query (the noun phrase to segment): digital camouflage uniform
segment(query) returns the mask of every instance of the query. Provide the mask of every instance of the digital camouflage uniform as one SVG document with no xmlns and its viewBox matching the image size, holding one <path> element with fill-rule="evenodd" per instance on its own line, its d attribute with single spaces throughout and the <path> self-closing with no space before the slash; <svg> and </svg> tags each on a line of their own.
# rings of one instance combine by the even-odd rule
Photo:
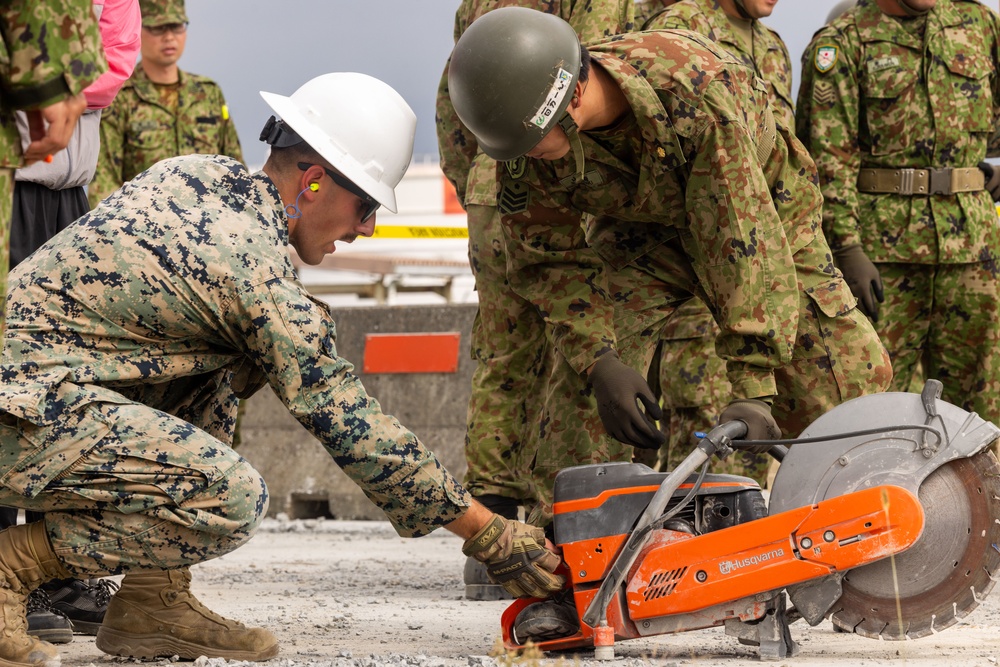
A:
<svg viewBox="0 0 1000 667">
<path fill-rule="evenodd" d="M 691 451 L 694 443 L 694 432 L 707 430 L 716 423 L 727 402 L 730 391 L 725 375 L 725 363 L 715 352 L 714 341 L 719 332 L 710 311 L 700 299 L 693 299 L 676 312 L 668 323 L 661 342 L 658 366 L 664 416 L 660 426 L 669 438 L 660 451 L 659 468 L 671 469 Z M 777 124 L 790 130 L 795 126 L 791 91 L 792 73 L 790 56 L 779 35 L 758 20 L 747 21 L 752 35 L 752 44 L 748 45 L 733 28 L 730 19 L 716 0 L 682 0 L 656 15 L 644 25 L 646 29 L 685 29 L 704 35 L 738 57 L 762 79 L 767 87 L 769 103 Z M 749 475 L 764 485 L 771 456 L 743 452 L 713 466 L 714 471 Z"/>
<path fill-rule="evenodd" d="M 997 278 L 1000 235 L 994 203 L 986 190 L 930 195 L 875 194 L 859 191 L 858 178 L 864 168 L 973 168 L 987 156 L 987 144 L 1000 110 L 1000 81 L 997 56 L 1000 45 L 1000 21 L 994 12 L 975 1 L 941 0 L 924 18 L 902 19 L 885 15 L 874 2 L 863 1 L 817 32 L 803 57 L 803 82 L 798 100 L 797 131 L 817 162 L 825 201 L 823 227 L 833 249 L 859 245 L 880 271 L 886 301 L 880 305 L 876 327 L 891 356 L 895 374 L 893 390 L 907 391 L 921 360 L 928 377 L 942 380 L 945 399 L 992 421 L 998 420 L 998 355 L 1000 348 Z"/>
<path fill-rule="evenodd" d="M 766 88 L 753 71 L 703 37 L 690 32 L 664 31 L 631 34 L 590 48 L 595 68 L 602 68 L 619 85 L 633 111 L 610 128 L 581 132 L 585 162 L 585 180 L 576 181 L 574 160 L 543 161 L 524 157 L 506 164 L 500 199 L 525 203 L 504 208 L 503 231 L 536 253 L 511 259 L 507 277 L 516 292 L 527 294 L 545 315 L 558 350 L 576 371 L 577 391 L 585 391 L 584 373 L 601 355 L 617 349 L 624 363 L 641 370 L 647 367 L 666 319 L 679 304 L 696 294 L 709 304 L 720 328 L 716 351 L 727 360 L 733 398 L 774 398 L 773 415 L 786 432 L 795 433 L 842 400 L 884 389 L 892 376 L 887 355 L 832 262 L 831 253 L 820 231 L 821 202 L 814 165 L 800 142 L 770 119 Z M 609 270 L 594 274 L 551 262 L 558 239 L 551 238 L 546 221 L 552 210 L 573 211 L 588 224 L 587 241 Z M 559 431 L 582 428 L 582 424 L 557 424 L 542 418 L 546 438 L 560 439 Z M 545 450 L 540 447 L 535 471 L 558 472 L 555 462 L 541 460 Z M 536 285 L 559 286 L 558 290 L 537 293 Z M 757 151 L 767 156 L 762 166 Z"/>
<path fill-rule="evenodd" d="M 508 256 L 531 252 L 501 234 L 497 209 L 497 163 L 479 151 L 476 139 L 460 122 L 448 96 L 446 66 L 437 97 L 437 130 L 441 164 L 445 174 L 454 183 L 468 215 L 470 265 L 476 278 L 479 306 L 472 333 L 472 356 L 477 362 L 473 377 L 466 436 L 467 472 L 464 485 L 475 495 L 496 495 L 521 501 L 532 498 L 536 493 L 530 479 L 533 441 L 528 433 L 537 424 L 538 378 L 550 371 L 552 350 L 546 339 L 544 320 L 529 300 L 511 291 L 506 278 Z M 552 13 L 569 22 L 583 42 L 596 42 L 631 28 L 632 0 L 565 0 L 556 2 L 536 0 L 465 0 L 456 12 L 455 41 L 476 18 L 499 7 L 522 6 Z M 577 216 L 553 217 L 547 220 L 566 248 L 585 247 L 586 241 Z M 569 434 L 574 440 L 601 441 L 595 460 L 615 460 L 630 456 L 631 449 L 612 441 L 602 431 Z M 579 410 L 597 410 L 590 396 L 566 405 L 566 419 Z M 576 444 L 548 442 L 544 445 L 559 450 Z M 553 290 L 553 285 L 536 285 L 535 290 Z M 569 456 L 567 466 L 580 458 Z"/>
<path fill-rule="evenodd" d="M 146 75 L 140 63 L 108 109 L 104 111 L 101 120 L 101 149 L 95 176 L 88 189 L 88 197 L 92 206 L 155 163 L 166 158 L 192 154 L 222 154 L 243 162 L 240 143 L 220 87 L 212 80 L 202 76 L 180 71 L 176 112 L 162 106 L 156 85 Z"/>
<path fill-rule="evenodd" d="M 9 264 L 9 238 L 15 169 L 23 165 L 21 139 L 15 123 L 14 111 L 43 107 L 80 93 L 107 69 L 97 23 L 93 15 L 91 0 L 22 0 L 5 2 L 0 5 L 0 301 L 6 292 L 6 280 Z M 0 333 L 3 329 L 3 313 L 0 311 Z M 52 26 L 60 26 L 59 30 L 48 29 Z"/>
<path fill-rule="evenodd" d="M 45 525 L 55 551 L 75 575 L 116 573 L 129 568 L 177 568 L 225 553 L 249 538 L 267 508 L 267 491 L 257 472 L 230 447 L 237 396 L 246 397 L 267 383 L 292 414 L 319 439 L 339 465 L 386 514 L 400 535 L 419 536 L 460 517 L 471 497 L 418 440 L 367 395 L 348 362 L 336 354 L 336 328 L 326 306 L 312 298 L 296 278 L 287 254 L 288 221 L 276 188 L 264 172 L 249 173 L 243 165 L 227 157 L 202 155 L 171 159 L 152 166 L 12 271 L 0 393 L 0 408 L 7 413 L 0 425 L 0 504 L 45 511 Z"/>
</svg>

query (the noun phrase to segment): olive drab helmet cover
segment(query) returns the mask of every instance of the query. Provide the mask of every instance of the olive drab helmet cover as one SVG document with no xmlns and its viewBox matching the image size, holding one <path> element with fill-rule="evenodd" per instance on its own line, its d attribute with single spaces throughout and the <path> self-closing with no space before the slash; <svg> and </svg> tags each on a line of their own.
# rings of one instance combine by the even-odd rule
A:
<svg viewBox="0 0 1000 667">
<path fill-rule="evenodd" d="M 459 39 L 452 54 L 448 77 L 449 94 L 458 117 L 476 137 L 483 151 L 494 160 L 505 161 L 520 157 L 537 145 L 565 115 L 579 77 L 581 62 L 580 42 L 573 28 L 561 18 L 540 11 L 519 7 L 508 7 L 491 11 L 474 21 Z"/>
<path fill-rule="evenodd" d="M 276 129 L 273 116 L 262 131 L 261 140 L 273 145 L 292 145 L 298 141 L 304 141 L 349 180 L 391 212 L 397 212 L 395 190 L 411 162 L 417 117 L 404 99 L 389 85 L 373 77 L 360 73 L 340 72 L 325 74 L 311 79 L 289 96 L 260 91 L 261 96 L 270 107 L 293 132 L 290 137 L 281 138 L 280 123 Z"/>
</svg>

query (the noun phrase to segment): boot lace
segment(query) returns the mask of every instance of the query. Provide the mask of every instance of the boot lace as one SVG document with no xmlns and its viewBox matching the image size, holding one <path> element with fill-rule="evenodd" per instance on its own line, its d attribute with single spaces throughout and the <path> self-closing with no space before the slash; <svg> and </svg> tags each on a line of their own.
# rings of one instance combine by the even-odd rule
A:
<svg viewBox="0 0 1000 667">
<path fill-rule="evenodd" d="M 98 607 L 106 607 L 110 602 L 111 598 L 120 587 L 118 583 L 110 579 L 100 579 L 94 584 L 87 585 L 88 592 L 93 596 L 94 600 Z"/>
<path fill-rule="evenodd" d="M 247 628 L 244 624 L 238 621 L 220 615 L 205 605 L 197 598 L 193 594 L 190 589 L 191 578 L 190 573 L 185 571 L 182 575 L 183 579 L 180 585 L 175 585 L 171 592 L 173 599 L 187 599 L 193 608 L 206 617 L 223 625 L 233 625 L 240 628 Z"/>
<path fill-rule="evenodd" d="M 3 627 L 0 627 L 0 634 L 8 640 L 12 640 L 20 644 L 26 644 L 34 641 L 27 635 L 27 608 L 25 596 L 16 593 L 6 586 L 0 586 L 0 619 L 3 623 Z"/>
<path fill-rule="evenodd" d="M 27 598 L 26 609 L 27 614 L 38 612 L 46 612 L 59 613 L 52 609 L 52 603 L 47 593 L 41 589 L 36 589 L 29 594 Z"/>
</svg>

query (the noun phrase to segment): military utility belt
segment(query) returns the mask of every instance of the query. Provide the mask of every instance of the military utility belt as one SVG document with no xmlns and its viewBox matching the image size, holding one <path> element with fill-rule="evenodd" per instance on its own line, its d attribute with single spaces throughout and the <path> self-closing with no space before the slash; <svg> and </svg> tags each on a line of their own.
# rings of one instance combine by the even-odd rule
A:
<svg viewBox="0 0 1000 667">
<path fill-rule="evenodd" d="M 890 193 L 904 195 L 923 196 L 935 194 L 952 195 L 961 192 L 970 192 L 983 190 L 985 185 L 985 176 L 978 167 L 965 168 L 915 169 L 912 168 L 888 169 L 861 168 L 857 183 L 858 191 L 868 193 Z"/>
</svg>

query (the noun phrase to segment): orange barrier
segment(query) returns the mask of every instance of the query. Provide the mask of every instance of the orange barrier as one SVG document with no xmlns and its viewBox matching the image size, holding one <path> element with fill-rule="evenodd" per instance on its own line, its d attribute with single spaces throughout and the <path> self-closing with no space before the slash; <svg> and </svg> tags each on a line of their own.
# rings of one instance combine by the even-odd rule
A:
<svg viewBox="0 0 1000 667">
<path fill-rule="evenodd" d="M 460 332 L 443 332 L 441 333 L 418 333 L 366 334 L 363 367 L 364 373 L 457 373 L 459 360 Z"/>
</svg>

